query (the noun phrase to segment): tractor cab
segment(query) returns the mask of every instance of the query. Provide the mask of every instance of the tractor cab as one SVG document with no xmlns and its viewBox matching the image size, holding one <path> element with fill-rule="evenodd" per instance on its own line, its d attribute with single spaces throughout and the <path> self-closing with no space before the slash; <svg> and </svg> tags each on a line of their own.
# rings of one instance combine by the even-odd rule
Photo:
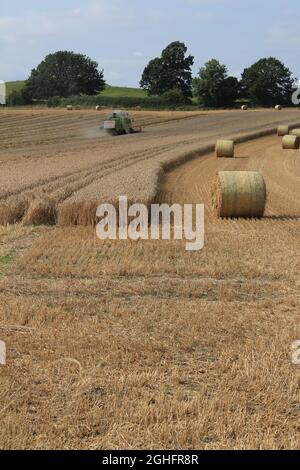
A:
<svg viewBox="0 0 300 470">
<path fill-rule="evenodd" d="M 131 133 L 132 123 L 132 121 L 129 116 L 127 112 L 116 110 L 114 110 L 107 118 L 104 123 L 104 129 L 109 133 L 113 135 L 118 135 L 127 134 Z"/>
<path fill-rule="evenodd" d="M 133 124 L 133 119 L 129 116 L 128 112 L 119 110 L 114 110 L 107 118 L 104 122 L 103 127 L 104 130 L 111 135 L 121 135 L 134 133 L 142 131 L 140 129 L 134 129 Z"/>
</svg>

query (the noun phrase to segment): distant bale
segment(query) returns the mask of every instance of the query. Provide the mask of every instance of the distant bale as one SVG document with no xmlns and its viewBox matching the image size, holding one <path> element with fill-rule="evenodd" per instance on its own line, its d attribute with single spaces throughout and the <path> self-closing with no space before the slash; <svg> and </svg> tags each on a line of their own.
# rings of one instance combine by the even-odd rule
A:
<svg viewBox="0 0 300 470">
<path fill-rule="evenodd" d="M 241 110 L 243 111 L 247 111 L 248 110 L 248 106 L 247 105 L 243 105 L 242 107 L 241 105 Z"/>
<path fill-rule="evenodd" d="M 284 136 L 289 134 L 290 128 L 288 125 L 279 125 L 277 129 L 277 135 L 280 136 Z"/>
<path fill-rule="evenodd" d="M 66 108 L 68 111 L 72 111 L 73 110 L 73 106 L 71 105 L 67 105 Z"/>
<path fill-rule="evenodd" d="M 280 105 L 276 105 L 275 108 L 276 110 L 281 111 L 282 110 L 282 106 Z"/>
<path fill-rule="evenodd" d="M 75 108 L 75 110 L 80 110 L 83 108 L 79 105 L 76 105 Z"/>
<path fill-rule="evenodd" d="M 299 149 L 300 143 L 300 139 L 298 136 L 294 135 L 287 135 L 283 137 L 282 144 L 282 148 L 285 149 Z"/>
<path fill-rule="evenodd" d="M 300 137 L 300 130 L 299 128 L 298 129 L 294 129 L 289 133 L 294 136 Z"/>
<path fill-rule="evenodd" d="M 216 149 L 215 149 L 217 158 L 221 158 L 223 157 L 226 158 L 233 158 L 234 156 L 234 141 L 230 140 L 218 140 L 216 144 Z"/>
<path fill-rule="evenodd" d="M 236 171 L 223 171 L 218 173 L 212 188 L 212 193 L 213 205 L 215 213 L 219 218 L 259 218 L 263 217 L 265 209 L 267 196 L 266 185 L 263 177 L 259 172 Z"/>
<path fill-rule="evenodd" d="M 136 106 L 135 109 L 137 111 L 142 111 L 142 107 L 140 106 Z"/>
<path fill-rule="evenodd" d="M 99 111 L 103 108 L 99 105 L 97 105 L 95 109 L 97 111 Z"/>
<path fill-rule="evenodd" d="M 27 211 L 22 221 L 22 225 L 55 225 L 57 217 L 56 210 L 56 206 L 55 201 L 49 198 L 41 198 L 37 199 L 34 199 L 29 206 Z"/>
</svg>

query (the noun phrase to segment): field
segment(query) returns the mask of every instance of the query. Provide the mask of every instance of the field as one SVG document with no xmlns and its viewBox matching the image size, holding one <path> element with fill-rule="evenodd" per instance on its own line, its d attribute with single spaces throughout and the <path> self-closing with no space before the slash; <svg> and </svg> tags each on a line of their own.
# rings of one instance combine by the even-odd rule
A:
<svg viewBox="0 0 300 470">
<path fill-rule="evenodd" d="M 203 113 L 135 112 L 136 123 L 144 126 L 143 134 L 114 138 L 100 135 L 98 127 L 106 112 L 52 110 L 0 111 L 0 214 L 2 222 L 19 222 L 0 228 L 0 339 L 7 343 L 7 366 L 1 368 L 0 413 L 1 417 L 0 448 L 54 448 L 123 449 L 128 448 L 201 449 L 299 449 L 300 369 L 291 362 L 291 342 L 300 338 L 299 290 L 300 162 L 299 151 L 282 151 L 280 138 L 270 134 L 279 123 L 300 124 L 299 110 Z M 197 253 L 186 252 L 184 241 L 149 242 L 113 241 L 101 242 L 94 236 L 94 209 L 99 202 L 115 201 L 121 193 L 136 201 L 151 202 L 206 203 L 206 239 L 204 251 Z M 210 188 L 215 172 L 222 169 L 260 170 L 268 183 L 267 215 L 261 220 L 216 220 L 211 211 Z M 221 137 L 239 138 L 236 160 L 216 159 L 211 151 L 215 140 Z"/>
</svg>

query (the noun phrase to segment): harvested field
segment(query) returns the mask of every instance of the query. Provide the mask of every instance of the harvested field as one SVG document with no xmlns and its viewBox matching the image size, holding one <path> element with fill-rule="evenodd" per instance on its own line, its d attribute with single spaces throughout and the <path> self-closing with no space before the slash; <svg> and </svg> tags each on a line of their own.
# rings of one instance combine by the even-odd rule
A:
<svg viewBox="0 0 300 470">
<path fill-rule="evenodd" d="M 96 449 L 154 448 L 171 449 L 298 449 L 300 436 L 300 369 L 291 362 L 291 343 L 300 337 L 299 289 L 300 285 L 300 165 L 299 150 L 282 150 L 280 137 L 271 136 L 236 145 L 236 159 L 217 159 L 212 151 L 217 138 L 243 137 L 246 133 L 269 129 L 285 122 L 297 124 L 298 111 L 283 110 L 279 115 L 274 111 L 214 114 L 148 127 L 143 135 L 112 139 L 59 142 L 27 150 L 17 147 L 0 153 L 2 199 L 14 198 L 44 188 L 48 197 L 89 180 L 93 167 L 97 166 L 101 194 L 114 199 L 120 190 L 135 197 L 153 198 L 160 165 L 174 165 L 174 160 L 212 145 L 211 152 L 170 170 L 163 180 L 156 196 L 158 202 L 197 203 L 204 202 L 206 206 L 206 239 L 204 251 L 196 253 L 186 252 L 182 241 L 146 242 L 99 242 L 92 227 L 0 226 L 0 339 L 7 343 L 7 366 L 0 368 L 1 448 Z M 211 183 L 217 171 L 245 170 L 262 172 L 268 187 L 266 216 L 260 220 L 216 220 L 211 203 Z M 83 199 L 74 192 L 68 197 L 89 204 L 95 194 L 86 190 L 97 183 L 92 181 L 79 190 L 87 191 Z M 79 216 L 75 207 L 70 224 Z M 66 115 L 72 120 L 76 112 Z M 30 214 L 36 214 L 34 205 Z"/>
<path fill-rule="evenodd" d="M 49 197 L 57 210 L 56 218 L 59 224 L 67 225 L 77 223 L 74 217 L 74 208 L 78 212 L 80 220 L 92 223 L 88 214 L 80 215 L 87 208 L 94 207 L 95 202 L 110 201 L 114 202 L 119 194 L 126 194 L 132 200 L 149 203 L 156 193 L 163 168 L 189 156 L 197 154 L 216 143 L 216 137 L 229 138 L 244 138 L 250 134 L 269 132 L 280 124 L 288 123 L 298 125 L 300 121 L 299 110 L 284 110 L 280 115 L 280 120 L 276 111 L 250 111 L 245 115 L 242 111 L 202 113 L 195 117 L 195 113 L 181 112 L 137 112 L 132 114 L 136 117 L 136 125 L 145 125 L 143 134 L 120 137 L 109 137 L 100 133 L 99 127 L 108 111 L 100 112 L 81 110 L 70 113 L 65 110 L 41 110 L 0 111 L 0 167 L 0 224 L 31 220 L 27 213 L 36 197 L 43 212 L 43 199 L 47 207 Z"/>
</svg>

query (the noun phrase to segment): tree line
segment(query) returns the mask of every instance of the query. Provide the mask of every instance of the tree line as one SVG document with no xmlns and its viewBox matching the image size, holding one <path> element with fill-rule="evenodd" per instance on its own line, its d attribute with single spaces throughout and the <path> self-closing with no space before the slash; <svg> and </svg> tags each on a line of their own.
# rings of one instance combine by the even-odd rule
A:
<svg viewBox="0 0 300 470">
<path fill-rule="evenodd" d="M 291 97 L 296 87 L 296 80 L 289 69 L 279 60 L 273 57 L 263 58 L 244 70 L 240 80 L 228 74 L 228 68 L 217 60 L 212 59 L 199 69 L 197 76 L 193 78 L 192 69 L 195 60 L 193 55 L 188 54 L 186 44 L 177 41 L 171 43 L 162 51 L 161 56 L 152 59 L 144 69 L 140 84 L 150 97 L 162 97 L 167 102 L 178 106 L 192 104 L 192 97 L 200 106 L 217 108 L 234 106 L 237 101 L 246 100 L 257 106 L 272 106 L 276 104 L 286 105 L 291 103 Z M 13 92 L 9 99 L 9 104 L 17 105 L 49 100 L 54 104 L 61 98 L 84 95 L 90 96 L 99 94 L 105 87 L 104 71 L 98 69 L 98 64 L 87 56 L 67 51 L 59 51 L 54 54 L 50 54 L 32 71 L 23 88 L 20 92 Z"/>
<path fill-rule="evenodd" d="M 150 95 L 159 95 L 175 91 L 188 100 L 193 96 L 197 99 L 198 103 L 206 107 L 230 107 L 238 100 L 249 100 L 254 106 L 271 106 L 277 104 L 291 104 L 291 97 L 296 87 L 296 79 L 292 77 L 292 72 L 278 59 L 271 57 L 261 59 L 244 70 L 240 80 L 233 76 L 229 76 L 227 66 L 214 59 L 209 60 L 199 71 L 196 77 L 192 78 L 192 67 L 194 63 L 194 57 L 187 54 L 187 48 L 183 42 L 173 42 L 163 50 L 161 56 L 150 61 L 144 71 L 140 84 Z"/>
</svg>

